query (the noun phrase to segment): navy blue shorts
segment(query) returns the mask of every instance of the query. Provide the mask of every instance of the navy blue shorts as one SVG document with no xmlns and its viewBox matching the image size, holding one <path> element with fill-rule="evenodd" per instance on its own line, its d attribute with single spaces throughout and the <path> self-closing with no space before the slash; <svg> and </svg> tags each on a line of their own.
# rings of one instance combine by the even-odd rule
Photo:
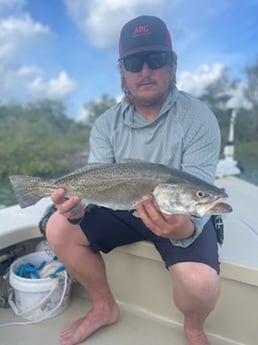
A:
<svg viewBox="0 0 258 345">
<path fill-rule="evenodd" d="M 219 273 L 218 247 L 216 234 L 214 226 L 211 220 L 208 221 L 199 237 L 189 246 L 185 248 L 173 245 L 170 240 L 156 235 L 146 227 L 140 218 L 136 217 L 127 211 L 114 211 L 110 209 L 101 207 L 93 207 L 85 216 L 80 225 L 88 240 L 93 251 L 97 252 L 101 251 L 107 253 L 117 247 L 144 240 L 152 241 L 165 263 L 166 267 L 182 262 L 198 262 L 206 264 L 213 268 Z"/>
</svg>

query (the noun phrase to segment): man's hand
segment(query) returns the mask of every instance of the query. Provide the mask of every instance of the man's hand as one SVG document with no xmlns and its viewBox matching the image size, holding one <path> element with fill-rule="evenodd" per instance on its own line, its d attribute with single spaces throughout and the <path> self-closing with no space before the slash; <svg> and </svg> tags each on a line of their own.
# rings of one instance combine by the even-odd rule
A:
<svg viewBox="0 0 258 345">
<path fill-rule="evenodd" d="M 174 239 L 183 239 L 189 237 L 193 234 L 194 230 L 194 225 L 190 218 L 190 216 L 186 215 L 170 215 L 162 213 L 151 196 L 149 195 L 144 195 L 139 202 L 135 202 L 137 211 L 140 217 L 146 226 L 154 233 L 159 236 L 164 237 L 168 237 Z"/>
<path fill-rule="evenodd" d="M 80 218 L 84 216 L 84 208 L 80 203 L 80 197 L 75 195 L 68 198 L 65 197 L 66 192 L 64 189 L 60 188 L 61 189 L 58 189 L 52 193 L 51 198 L 57 209 L 60 214 L 67 218 L 72 219 L 76 219 Z"/>
</svg>

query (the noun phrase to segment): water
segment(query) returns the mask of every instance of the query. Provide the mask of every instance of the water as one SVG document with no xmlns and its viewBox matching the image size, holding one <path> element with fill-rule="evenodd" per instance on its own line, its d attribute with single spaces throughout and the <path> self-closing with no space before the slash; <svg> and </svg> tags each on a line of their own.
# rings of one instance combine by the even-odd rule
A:
<svg viewBox="0 0 258 345">
<path fill-rule="evenodd" d="M 254 184 L 258 186 L 258 161 L 246 157 L 241 160 L 241 166 L 243 167 L 243 171 L 241 175 L 240 176 L 242 179 Z"/>
<path fill-rule="evenodd" d="M 258 161 L 257 161 L 247 157 L 243 159 L 242 158 L 241 163 L 244 168 L 243 172 L 239 177 L 249 182 L 258 186 Z M 1 181 L 0 186 L 0 209 L 6 207 L 13 205 L 17 203 L 15 196 L 10 183 L 8 182 L 2 183 Z"/>
<path fill-rule="evenodd" d="M 13 190 L 10 183 L 8 182 L 0 182 L 0 209 L 6 207 L 13 205 L 17 203 Z"/>
</svg>

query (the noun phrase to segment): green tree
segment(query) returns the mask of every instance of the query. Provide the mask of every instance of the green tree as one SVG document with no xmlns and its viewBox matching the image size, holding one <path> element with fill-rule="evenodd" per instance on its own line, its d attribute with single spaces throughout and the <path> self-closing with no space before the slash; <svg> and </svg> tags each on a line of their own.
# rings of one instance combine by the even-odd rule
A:
<svg viewBox="0 0 258 345">
<path fill-rule="evenodd" d="M 101 115 L 103 113 L 108 109 L 113 106 L 117 103 L 116 99 L 106 94 L 102 94 L 101 98 L 99 99 L 90 101 L 84 104 L 85 116 L 86 114 L 85 119 L 81 121 L 82 123 L 87 124 L 91 128 L 93 124 L 97 117 Z"/>
<path fill-rule="evenodd" d="M 236 141 L 246 142 L 257 141 L 258 139 L 258 59 L 254 65 L 246 69 L 247 77 L 247 85 L 245 85 L 243 96 L 253 105 L 252 109 L 246 109 L 243 107 L 238 110 L 237 118 L 235 126 L 235 137 Z M 222 149 L 227 140 L 231 113 L 231 109 L 228 109 L 227 102 L 232 96 L 230 92 L 237 89 L 237 85 L 242 81 L 237 79 L 231 80 L 226 68 L 221 78 L 212 84 L 207 88 L 205 93 L 201 98 L 211 109 L 217 117 L 220 127 L 222 135 Z"/>
<path fill-rule="evenodd" d="M 64 107 L 61 103 L 49 101 L 44 101 L 33 104 L 21 105 L 14 104 L 7 106 L 0 106 L 0 114 L 1 118 L 0 135 L 1 139 L 0 146 L 0 179 L 5 179 L 12 174 L 23 174 L 56 177 L 77 167 L 71 158 L 77 151 L 87 150 L 89 131 L 87 127 L 74 121 L 66 116 Z"/>
<path fill-rule="evenodd" d="M 253 66 L 250 66 L 246 68 L 247 80 L 247 90 L 246 95 L 249 100 L 253 105 L 253 106 L 249 113 L 249 117 L 248 121 L 250 122 L 251 130 L 248 136 L 252 138 L 253 139 L 258 140 L 258 59 L 257 57 L 256 61 Z"/>
<path fill-rule="evenodd" d="M 217 118 L 221 132 L 222 139 L 222 143 L 221 147 L 222 151 L 228 137 L 228 132 L 230 117 L 231 112 L 226 108 L 226 103 L 229 98 L 227 92 L 231 87 L 231 83 L 228 72 L 228 69 L 224 69 L 224 70 L 220 78 L 208 86 L 204 94 L 201 98 L 202 101 L 207 104 L 209 108 L 210 108 Z"/>
</svg>

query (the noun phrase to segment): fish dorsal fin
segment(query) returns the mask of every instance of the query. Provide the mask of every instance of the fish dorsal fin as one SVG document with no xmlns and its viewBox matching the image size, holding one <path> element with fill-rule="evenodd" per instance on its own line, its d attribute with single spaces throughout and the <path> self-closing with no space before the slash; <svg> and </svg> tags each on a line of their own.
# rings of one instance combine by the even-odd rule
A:
<svg viewBox="0 0 258 345">
<path fill-rule="evenodd" d="M 167 167 L 166 165 L 158 163 L 155 163 L 153 162 L 140 159 L 128 158 L 121 160 L 122 165 L 123 163 L 134 164 L 132 163 L 137 164 L 137 163 L 140 164 L 146 164 L 146 168 L 148 166 L 154 165 L 153 166 Z"/>
</svg>

